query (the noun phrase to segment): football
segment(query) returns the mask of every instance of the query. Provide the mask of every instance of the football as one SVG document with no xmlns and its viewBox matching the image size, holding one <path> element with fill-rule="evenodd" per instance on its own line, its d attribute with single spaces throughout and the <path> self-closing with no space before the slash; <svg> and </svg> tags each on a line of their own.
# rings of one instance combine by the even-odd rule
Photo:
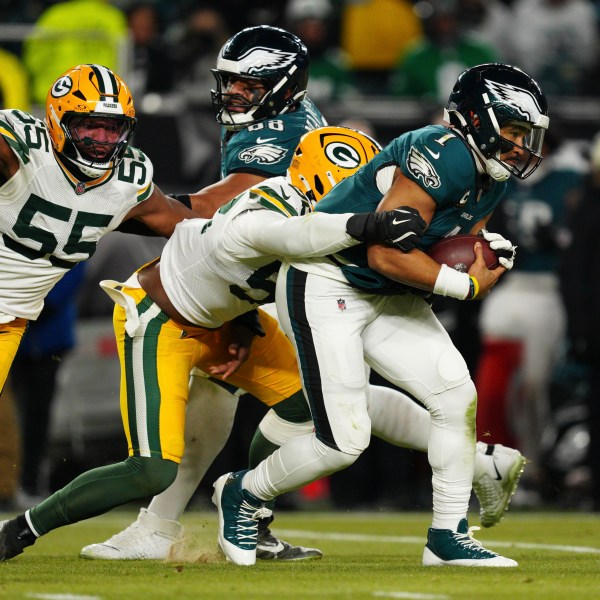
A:
<svg viewBox="0 0 600 600">
<path fill-rule="evenodd" d="M 484 259 L 487 265 L 488 269 L 492 270 L 498 267 L 499 263 L 497 255 L 490 247 L 489 243 L 481 236 L 470 234 L 459 234 L 454 236 L 441 239 L 433 244 L 426 253 L 434 260 L 441 264 L 445 264 L 454 269 L 461 272 L 467 272 L 475 260 L 475 254 L 473 249 L 475 242 L 481 242 L 483 250 Z"/>
</svg>

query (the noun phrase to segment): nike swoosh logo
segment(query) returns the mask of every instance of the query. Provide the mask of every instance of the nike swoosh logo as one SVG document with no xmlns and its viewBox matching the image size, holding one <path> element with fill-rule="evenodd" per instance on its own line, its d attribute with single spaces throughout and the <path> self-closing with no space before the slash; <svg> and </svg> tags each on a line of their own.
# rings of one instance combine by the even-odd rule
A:
<svg viewBox="0 0 600 600">
<path fill-rule="evenodd" d="M 398 220 L 394 219 L 392 222 L 393 225 L 397 225 L 409 222 L 409 220 L 407 219 L 402 220 Z"/>
<path fill-rule="evenodd" d="M 496 478 L 494 478 L 498 481 L 501 481 L 502 479 L 502 477 L 497 468 L 497 467 L 494 460 L 493 463 L 494 469 L 496 473 Z"/>
<path fill-rule="evenodd" d="M 262 139 L 263 138 L 259 137 L 256 139 L 257 143 L 263 143 L 276 140 L 276 138 L 275 137 Z"/>
<path fill-rule="evenodd" d="M 425 145 L 425 149 L 434 159 L 438 159 L 440 157 L 440 153 L 435 153 L 432 151 L 426 146 Z"/>
</svg>

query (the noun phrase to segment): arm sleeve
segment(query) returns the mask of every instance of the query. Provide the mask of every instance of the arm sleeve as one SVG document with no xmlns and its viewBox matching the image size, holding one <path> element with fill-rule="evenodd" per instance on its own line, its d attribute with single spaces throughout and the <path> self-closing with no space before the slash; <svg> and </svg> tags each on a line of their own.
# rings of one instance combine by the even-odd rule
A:
<svg viewBox="0 0 600 600">
<path fill-rule="evenodd" d="M 323 256 L 338 252 L 343 249 L 359 244 L 358 240 L 346 233 L 346 224 L 352 213 L 340 214 L 316 213 L 295 217 L 286 217 L 280 213 L 264 210 L 252 210 L 239 215 L 232 223 L 232 232 L 239 244 L 249 247 L 267 254 L 271 254 L 283 258 L 305 258 Z"/>
</svg>

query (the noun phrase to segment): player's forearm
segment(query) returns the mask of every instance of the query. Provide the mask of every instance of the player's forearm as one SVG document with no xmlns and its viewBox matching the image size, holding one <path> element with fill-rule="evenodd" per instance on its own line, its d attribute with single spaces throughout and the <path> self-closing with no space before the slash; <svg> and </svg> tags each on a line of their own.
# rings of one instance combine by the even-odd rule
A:
<svg viewBox="0 0 600 600">
<path fill-rule="evenodd" d="M 252 246 L 266 253 L 285 258 L 307 258 L 327 255 L 358 244 L 358 240 L 346 233 L 346 227 L 350 214 L 336 214 L 314 213 L 300 217 L 283 218 L 279 215 L 263 210 L 244 215 L 244 218 L 252 218 L 252 225 L 247 228 L 248 240 Z"/>
<path fill-rule="evenodd" d="M 408 253 L 380 244 L 373 244 L 368 249 L 368 261 L 371 268 L 393 280 L 409 286 L 432 292 L 441 266 L 419 250 L 414 250 Z"/>
</svg>

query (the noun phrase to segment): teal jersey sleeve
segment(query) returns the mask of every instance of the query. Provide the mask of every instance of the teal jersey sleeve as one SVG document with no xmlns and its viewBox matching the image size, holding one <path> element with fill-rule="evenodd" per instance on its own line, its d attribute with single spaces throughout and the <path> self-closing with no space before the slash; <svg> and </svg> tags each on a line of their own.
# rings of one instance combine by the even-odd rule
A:
<svg viewBox="0 0 600 600">
<path fill-rule="evenodd" d="M 333 212 L 366 212 L 375 210 L 387 190 L 380 190 L 377 185 L 377 172 L 389 166 L 399 168 L 403 174 L 425 190 L 435 201 L 437 208 L 419 247 L 424 250 L 440 238 L 470 231 L 475 224 L 493 211 L 500 200 L 505 189 L 505 184 L 481 178 L 477 171 L 473 157 L 465 142 L 450 129 L 441 125 L 432 125 L 402 135 L 394 140 L 379 154 L 354 175 L 340 183 L 316 205 L 316 211 Z M 386 278 L 368 267 L 365 245 L 359 245 L 340 252 L 340 267 L 351 284 L 371 293 L 385 294 L 406 292 L 407 288 Z"/>
<path fill-rule="evenodd" d="M 296 110 L 252 125 L 238 132 L 232 134 L 223 129 L 222 134 L 221 178 L 235 172 L 255 174 L 266 178 L 285 175 L 301 137 L 308 131 L 327 124 L 320 112 L 309 99 L 305 99 Z"/>
</svg>

